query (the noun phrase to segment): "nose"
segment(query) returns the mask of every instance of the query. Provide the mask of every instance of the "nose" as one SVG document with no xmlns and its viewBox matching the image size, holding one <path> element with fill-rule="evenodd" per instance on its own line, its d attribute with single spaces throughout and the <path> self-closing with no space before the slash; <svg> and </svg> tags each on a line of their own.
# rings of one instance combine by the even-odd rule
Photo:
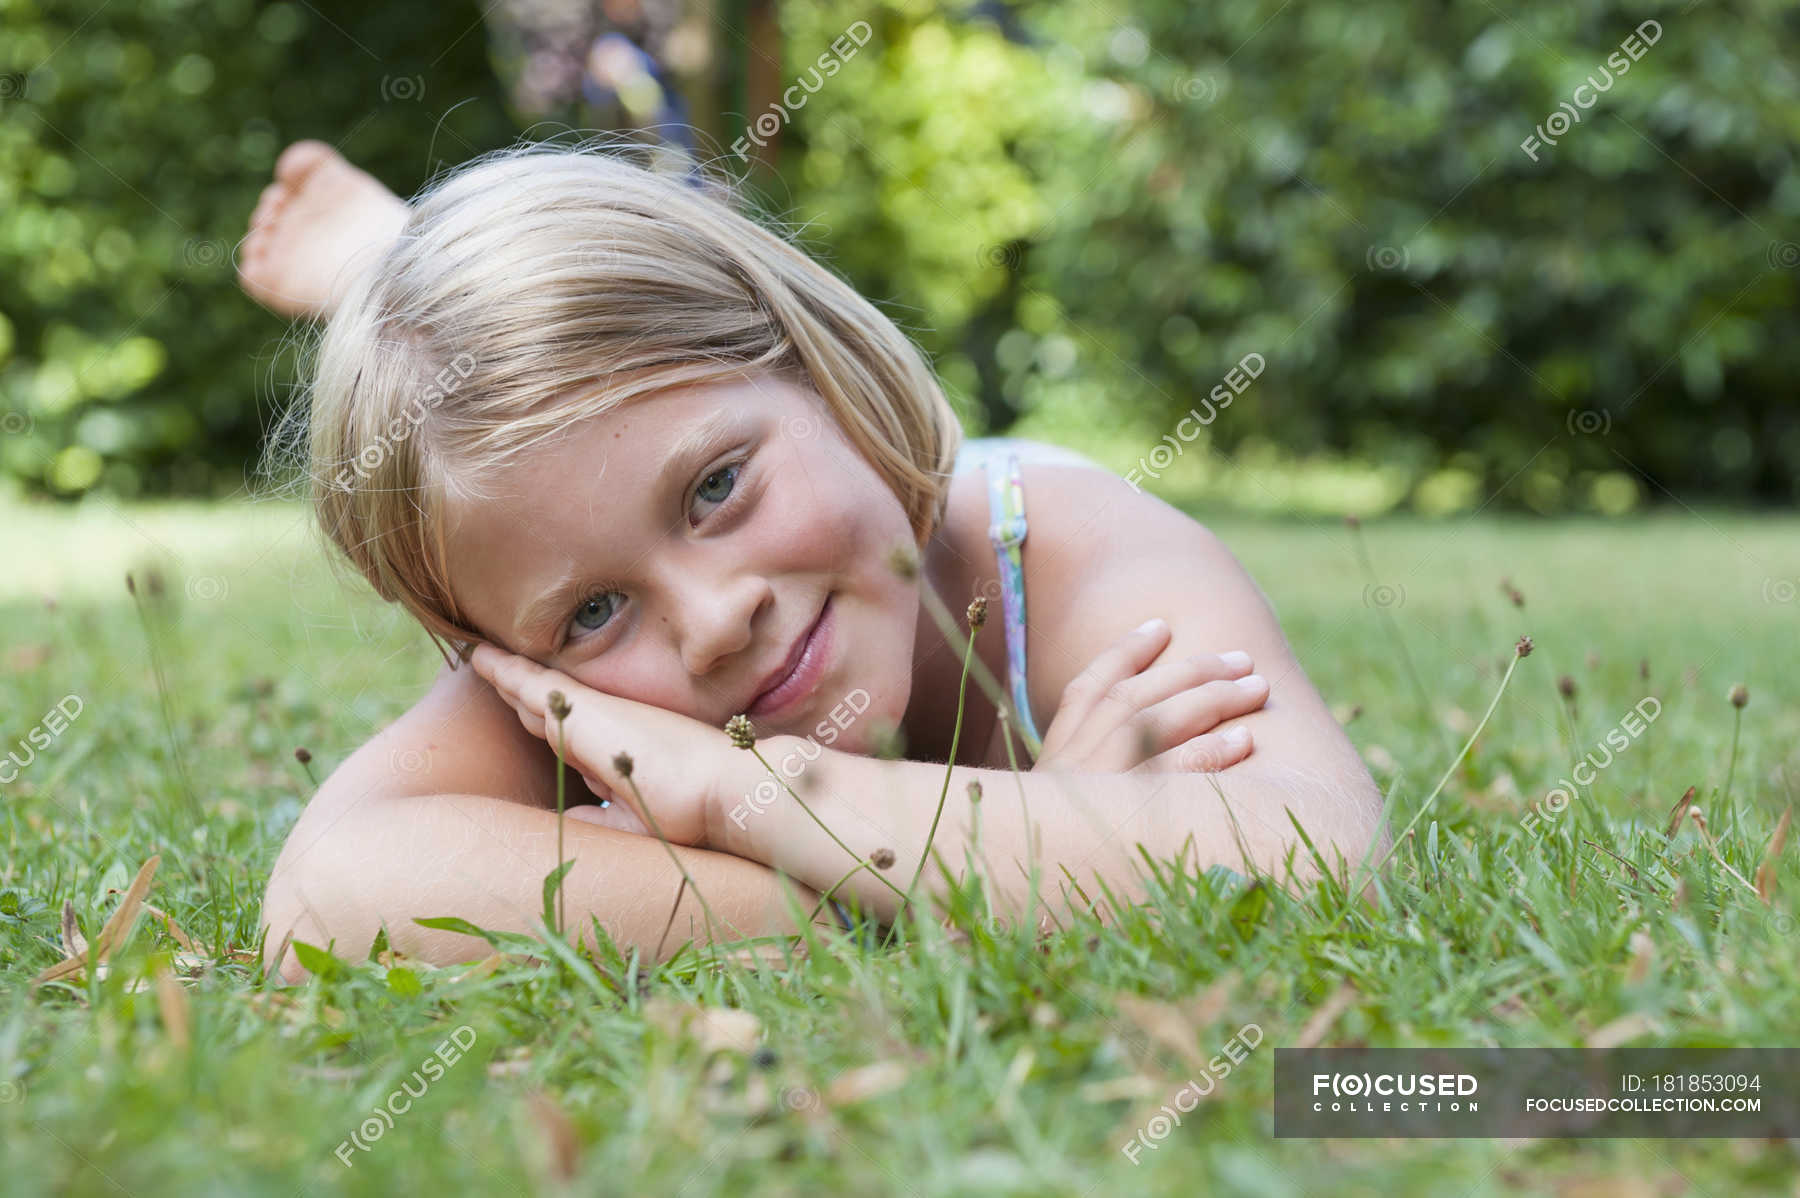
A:
<svg viewBox="0 0 1800 1198">
<path fill-rule="evenodd" d="M 754 643 L 759 614 L 772 603 L 773 591 L 768 579 L 759 572 L 740 570 L 726 577 L 700 571 L 688 571 L 669 588 L 674 607 L 672 618 L 683 664 L 691 676 L 703 679 Z M 755 668 L 753 661 L 743 668 Z"/>
</svg>

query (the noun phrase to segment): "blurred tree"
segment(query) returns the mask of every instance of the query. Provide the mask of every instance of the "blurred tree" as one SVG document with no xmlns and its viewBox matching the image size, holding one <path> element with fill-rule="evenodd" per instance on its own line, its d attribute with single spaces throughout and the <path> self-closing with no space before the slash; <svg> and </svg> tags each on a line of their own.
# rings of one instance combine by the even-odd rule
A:
<svg viewBox="0 0 1800 1198">
<path fill-rule="evenodd" d="M 1756 0 L 1719 12 L 1604 2 L 1497 10 L 1484 1 L 1292 5 L 1276 0 L 1092 0 L 1076 5 L 1044 1 L 1017 6 L 1033 52 L 933 6 L 894 2 L 880 8 L 879 60 L 801 114 L 807 153 L 794 179 L 802 216 L 819 215 L 850 271 L 924 310 L 928 341 L 993 424 L 1027 412 L 1036 426 L 1138 438 L 1146 453 L 1250 351 L 1264 355 L 1268 372 L 1196 440 L 1235 453 L 1339 451 L 1396 469 L 1426 509 L 1471 508 L 1496 492 L 1503 507 L 1619 509 L 1666 493 L 1757 501 L 1800 498 L 1800 415 L 1789 400 L 1800 340 L 1800 175 L 1792 148 L 1800 111 L 1800 76 L 1782 53 L 1800 20 L 1789 7 Z M 822 14 L 791 25 L 810 46 L 823 42 Z M 1176 468 L 1198 471 L 1208 455 L 1185 452 Z"/>
<path fill-rule="evenodd" d="M 759 200 L 923 342 L 976 431 L 1021 427 L 1151 449 L 1249 352 L 1267 359 L 1261 378 L 1197 435 L 1171 472 L 1211 469 L 1219 449 L 1242 461 L 1326 452 L 1373 463 L 1421 508 L 1619 509 L 1664 496 L 1792 501 L 1800 455 L 1800 418 L 1790 401 L 1800 280 L 1800 75 L 1782 53 L 1800 18 L 1769 0 L 1713 12 L 1602 1 L 1496 9 L 1485 1 L 1286 4 L 1281 0 L 1051 2 L 668 0 L 642 4 L 633 44 L 594 67 L 591 21 L 572 52 L 552 51 L 504 23 L 639 0 L 506 0 L 485 34 L 476 7 L 161 1 L 99 9 L 51 0 L 9 10 L 0 70 L 0 470 L 53 492 L 215 489 L 253 455 L 262 412 L 289 377 L 278 324 L 236 293 L 229 255 L 278 148 L 299 135 L 325 137 L 404 194 L 438 168 L 504 142 L 542 113 L 578 124 L 638 103 L 644 77 L 687 102 L 702 154 L 749 176 Z M 1607 66 L 1634 37 L 1627 67 Z"/>
<path fill-rule="evenodd" d="M 157 0 L 109 6 L 48 0 L 8 6 L 0 49 L 0 399 L 0 472 L 61 495 L 89 490 L 211 492 L 241 485 L 271 405 L 285 401 L 291 370 L 283 323 L 246 300 L 235 284 L 234 250 L 280 148 L 298 137 L 324 138 L 404 194 L 440 167 L 510 140 L 515 130 L 501 103 L 475 5 L 257 4 L 247 0 Z"/>
</svg>

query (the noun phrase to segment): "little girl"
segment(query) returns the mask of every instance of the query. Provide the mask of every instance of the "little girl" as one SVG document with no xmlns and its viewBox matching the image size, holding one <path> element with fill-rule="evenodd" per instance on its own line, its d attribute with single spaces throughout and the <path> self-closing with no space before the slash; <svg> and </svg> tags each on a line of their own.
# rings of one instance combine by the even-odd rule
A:
<svg viewBox="0 0 1800 1198">
<path fill-rule="evenodd" d="M 1281 872 L 1299 820 L 1321 851 L 1358 861 L 1377 837 L 1379 795 L 1349 741 L 1294 659 L 1264 597 L 1231 554 L 1201 525 L 1075 453 L 1009 440 L 966 441 L 922 354 L 844 281 L 736 210 L 715 184 L 652 173 L 608 152 L 522 147 L 478 159 L 384 216 L 364 263 L 316 292 L 332 309 L 315 361 L 305 450 L 322 529 L 380 595 L 410 611 L 445 652 L 446 666 L 424 697 L 335 769 L 292 830 L 272 875 L 264 907 L 269 964 L 300 977 L 291 938 L 359 959 L 383 925 L 395 950 L 440 963 L 484 953 L 479 941 L 412 922 L 450 914 L 506 931 L 531 927 L 558 849 L 555 742 L 570 766 L 563 892 L 568 922 L 655 955 L 707 934 L 725 940 L 790 932 L 823 893 L 887 919 L 916 871 L 927 899 L 969 868 L 982 874 L 998 913 L 1028 911 L 1033 870 L 1043 900 L 1069 901 L 1066 877 L 1140 895 L 1140 845 L 1156 859 Z M 283 213 L 305 212 L 318 171 L 353 170 L 323 148 L 293 149 L 258 212 L 246 270 L 277 253 Z M 959 702 L 964 635 L 973 635 L 971 681 Z"/>
</svg>

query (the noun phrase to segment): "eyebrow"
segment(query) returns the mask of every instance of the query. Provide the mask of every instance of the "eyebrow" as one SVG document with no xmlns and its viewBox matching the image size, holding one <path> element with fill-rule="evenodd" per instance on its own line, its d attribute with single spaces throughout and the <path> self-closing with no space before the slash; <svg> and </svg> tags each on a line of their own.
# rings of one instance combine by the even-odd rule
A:
<svg viewBox="0 0 1800 1198">
<path fill-rule="evenodd" d="M 722 439 L 744 430 L 744 413 L 726 407 L 695 423 L 671 444 L 664 455 L 664 469 L 651 487 L 652 510 L 660 509 L 669 494 L 688 471 L 693 459 L 708 451 Z M 562 575 L 518 612 L 513 621 L 518 636 L 526 645 L 554 629 L 552 623 L 568 614 L 576 598 L 571 592 L 592 572 L 577 568 Z"/>
</svg>

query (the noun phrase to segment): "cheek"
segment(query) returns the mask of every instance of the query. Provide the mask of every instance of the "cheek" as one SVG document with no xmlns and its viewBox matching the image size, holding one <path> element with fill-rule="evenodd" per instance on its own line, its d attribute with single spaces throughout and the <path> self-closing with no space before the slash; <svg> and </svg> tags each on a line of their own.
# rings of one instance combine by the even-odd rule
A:
<svg viewBox="0 0 1800 1198">
<path fill-rule="evenodd" d="M 886 543 L 895 538 L 894 517 L 899 517 L 899 538 L 908 536 L 902 512 L 886 490 L 872 491 L 869 481 L 832 463 L 820 469 L 786 471 L 767 490 L 751 548 L 770 570 L 787 573 L 857 574 L 865 568 L 865 559 L 881 560 Z"/>
</svg>

